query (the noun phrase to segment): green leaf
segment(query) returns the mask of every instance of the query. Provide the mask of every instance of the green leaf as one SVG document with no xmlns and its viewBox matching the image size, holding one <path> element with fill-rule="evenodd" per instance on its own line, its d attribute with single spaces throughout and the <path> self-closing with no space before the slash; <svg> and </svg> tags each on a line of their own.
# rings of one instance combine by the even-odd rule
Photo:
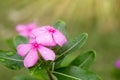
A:
<svg viewBox="0 0 120 80">
<path fill-rule="evenodd" d="M 56 67 L 59 66 L 59 65 L 62 61 L 65 56 L 81 48 L 85 43 L 87 39 L 88 35 L 85 33 L 83 33 L 78 36 L 69 41 L 64 45 L 62 45 L 64 46 L 60 48 L 56 53 L 56 54 L 60 54 L 55 61 L 56 63 Z"/>
<path fill-rule="evenodd" d="M 73 65 L 78 66 L 85 69 L 88 69 L 93 62 L 94 62 L 96 53 L 94 52 L 96 51 L 88 51 L 83 54 L 81 54 L 70 64 Z"/>
<path fill-rule="evenodd" d="M 102 80 L 99 76 L 94 73 L 83 69 L 75 66 L 73 66 L 69 67 L 61 68 L 55 71 L 53 71 L 53 73 L 58 79 L 59 80 Z"/>
<path fill-rule="evenodd" d="M 113 78 L 114 76 L 115 80 L 120 80 L 120 69 L 114 68 L 112 72 L 111 71 Z"/>
<path fill-rule="evenodd" d="M 29 75 L 19 75 L 21 76 L 17 76 L 12 79 L 14 80 L 40 80 L 36 78 Z"/>
<path fill-rule="evenodd" d="M 12 49 L 15 50 L 15 47 L 13 42 L 13 38 L 8 38 L 10 39 L 6 39 L 5 41 L 8 46 Z"/>
<path fill-rule="evenodd" d="M 55 22 L 53 26 L 60 31 L 67 37 L 68 37 L 68 34 L 66 30 L 66 25 L 64 21 L 60 20 L 59 20 Z"/>
<path fill-rule="evenodd" d="M 19 44 L 24 44 L 28 42 L 28 39 L 22 36 L 16 36 L 13 41 L 13 42 L 16 48 Z"/>
<path fill-rule="evenodd" d="M 52 74 L 53 80 L 58 80 L 56 76 Z"/>
<path fill-rule="evenodd" d="M 37 65 L 31 68 L 29 68 L 30 73 L 31 75 L 36 77 L 41 80 L 50 80 L 49 77 L 49 76 L 46 69 L 44 68 L 46 67 L 41 67 L 41 65 L 40 67 L 41 63 L 38 63 Z"/>
<path fill-rule="evenodd" d="M 13 70 L 18 70 L 24 67 L 23 63 L 23 59 L 20 57 L 14 52 L 10 51 L 4 51 L 0 50 L 0 63 L 7 67 L 8 68 L 12 69 Z"/>
</svg>

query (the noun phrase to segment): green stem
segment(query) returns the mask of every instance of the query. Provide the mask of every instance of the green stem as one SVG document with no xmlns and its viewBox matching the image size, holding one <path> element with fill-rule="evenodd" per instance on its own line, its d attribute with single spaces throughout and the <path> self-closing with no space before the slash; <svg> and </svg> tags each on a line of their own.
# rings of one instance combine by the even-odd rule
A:
<svg viewBox="0 0 120 80">
<path fill-rule="evenodd" d="M 52 73 L 54 70 L 55 66 L 55 62 L 53 62 L 52 65 Z"/>
<path fill-rule="evenodd" d="M 46 68 L 46 70 L 50 78 L 50 80 L 54 80 L 54 79 L 51 72 L 50 73 L 49 68 Z"/>
</svg>

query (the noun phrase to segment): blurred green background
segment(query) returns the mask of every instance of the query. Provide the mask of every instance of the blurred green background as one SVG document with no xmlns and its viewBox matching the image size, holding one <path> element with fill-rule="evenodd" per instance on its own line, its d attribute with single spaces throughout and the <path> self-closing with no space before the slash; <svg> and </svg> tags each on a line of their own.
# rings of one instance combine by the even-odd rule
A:
<svg viewBox="0 0 120 80">
<path fill-rule="evenodd" d="M 0 0 L 0 49 L 4 50 L 9 49 L 6 45 L 5 43 L 5 39 L 12 37 L 16 35 L 15 26 L 20 23 L 26 24 L 34 21 L 38 23 L 39 25 L 43 25 L 47 24 L 48 25 L 52 25 L 55 21 L 60 19 L 66 22 L 70 38 L 71 38 L 83 32 L 87 32 L 89 35 L 87 42 L 83 48 L 75 53 L 73 53 L 77 55 L 85 50 L 89 50 L 92 49 L 96 50 L 97 54 L 96 55 L 96 60 L 91 68 L 94 72 L 98 73 L 103 79 L 104 80 L 115 80 L 112 74 L 114 68 L 114 64 L 117 59 L 120 59 L 120 9 L 120 0 L 20 0 L 22 1 L 16 0 Z M 27 72 L 25 69 L 18 71 L 13 71 L 8 69 L 1 65 L 0 66 L 0 80 L 11 80 L 13 76 L 20 74 L 27 74 Z M 69 56 L 66 61 L 69 60 L 73 59 L 73 57 Z"/>
</svg>

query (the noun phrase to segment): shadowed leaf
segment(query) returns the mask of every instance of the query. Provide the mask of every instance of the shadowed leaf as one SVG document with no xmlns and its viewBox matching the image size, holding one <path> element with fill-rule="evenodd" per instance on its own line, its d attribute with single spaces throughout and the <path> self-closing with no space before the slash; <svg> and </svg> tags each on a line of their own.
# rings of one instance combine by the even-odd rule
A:
<svg viewBox="0 0 120 80">
<path fill-rule="evenodd" d="M 59 20 L 55 22 L 53 26 L 54 27 L 60 31 L 67 37 L 68 37 L 68 34 L 66 30 L 66 25 L 64 21 L 60 20 Z"/>
<path fill-rule="evenodd" d="M 0 50 L 0 63 L 7 67 L 8 68 L 12 69 L 13 70 L 18 70 L 24 67 L 23 63 L 23 59 L 20 57 L 14 52 L 10 51 L 4 51 Z"/>
<path fill-rule="evenodd" d="M 12 79 L 14 80 L 40 80 L 36 78 L 29 75 L 19 75 L 21 76 L 17 76 Z"/>
<path fill-rule="evenodd" d="M 28 39 L 22 36 L 16 36 L 13 41 L 13 42 L 16 48 L 19 44 L 23 44 L 28 42 Z"/>
<path fill-rule="evenodd" d="M 94 73 L 83 69 L 75 66 L 73 66 L 69 67 L 61 68 L 57 70 L 54 72 L 53 72 L 56 77 L 57 75 L 58 79 L 59 80 L 102 80 L 99 76 Z"/>
<path fill-rule="evenodd" d="M 81 54 L 73 61 L 72 61 L 71 65 L 79 66 L 79 67 L 83 68 L 88 69 L 93 62 L 95 58 L 95 52 L 93 51 L 88 51 L 83 54 Z"/>
<path fill-rule="evenodd" d="M 59 66 L 62 61 L 66 55 L 67 55 L 81 48 L 85 43 L 87 39 L 87 36 L 89 36 L 85 33 L 83 33 L 78 36 L 69 41 L 64 45 L 62 45 L 64 46 L 60 48 L 56 53 L 57 54 L 59 54 L 55 62 L 56 62 L 56 66 Z"/>
</svg>

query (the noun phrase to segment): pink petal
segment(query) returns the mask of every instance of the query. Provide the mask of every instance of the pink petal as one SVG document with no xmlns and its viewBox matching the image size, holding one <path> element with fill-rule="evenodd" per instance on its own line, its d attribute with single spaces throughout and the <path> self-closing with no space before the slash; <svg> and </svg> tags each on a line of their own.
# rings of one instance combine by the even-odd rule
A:
<svg viewBox="0 0 120 80">
<path fill-rule="evenodd" d="M 26 26 L 26 30 L 28 34 L 29 37 L 30 35 L 32 30 L 36 28 L 36 24 L 35 23 L 31 23 L 27 25 Z"/>
<path fill-rule="evenodd" d="M 34 38 L 29 38 L 29 42 L 27 43 L 35 43 L 36 41 L 36 39 Z"/>
<path fill-rule="evenodd" d="M 39 50 L 40 54 L 44 60 L 50 60 L 54 61 L 55 59 L 55 53 L 51 50 L 45 47 L 41 46 L 38 50 Z"/>
<path fill-rule="evenodd" d="M 115 64 L 116 67 L 120 69 L 120 60 L 117 60 Z"/>
<path fill-rule="evenodd" d="M 57 32 L 53 33 L 53 37 L 56 43 L 60 46 L 64 45 L 67 41 L 66 37 L 60 32 L 57 30 L 55 31 Z"/>
<path fill-rule="evenodd" d="M 38 35 L 40 36 L 36 37 L 36 39 L 37 43 L 41 44 L 45 46 L 55 46 L 56 44 L 53 39 L 52 34 L 48 32 L 44 32 L 40 34 Z"/>
<path fill-rule="evenodd" d="M 37 27 L 36 23 L 34 22 L 31 23 L 27 25 L 30 29 L 33 29 Z"/>
<path fill-rule="evenodd" d="M 16 30 L 19 31 L 17 32 L 25 30 L 25 27 L 27 26 L 20 24 L 16 26 Z"/>
<path fill-rule="evenodd" d="M 26 36 L 28 36 L 28 32 L 26 30 L 26 26 L 21 24 L 20 24 L 16 26 L 16 30 L 20 35 L 28 37 Z"/>
<path fill-rule="evenodd" d="M 36 50 L 34 49 L 32 49 L 25 58 L 24 61 L 24 65 L 26 68 L 34 66 L 37 62 L 38 60 L 38 55 Z"/>
<path fill-rule="evenodd" d="M 16 26 L 16 30 L 19 34 L 23 36 L 28 37 L 33 29 L 36 28 L 36 24 L 34 23 L 29 23 L 31 24 L 25 25 L 20 24 Z"/>
<path fill-rule="evenodd" d="M 34 38 L 40 35 L 41 35 L 41 34 L 46 32 L 46 29 L 43 27 L 39 28 L 36 28 L 31 31 L 30 37 Z"/>
<path fill-rule="evenodd" d="M 31 44 L 21 44 L 17 46 L 17 51 L 20 56 L 24 57 L 29 51 L 32 47 L 31 48 Z"/>
<path fill-rule="evenodd" d="M 30 36 L 29 35 L 26 31 L 22 31 L 18 33 L 20 34 L 19 35 L 26 37 Z"/>
<path fill-rule="evenodd" d="M 50 29 L 55 30 L 57 30 L 53 27 L 48 25 L 49 26 L 42 26 L 45 27 L 49 32 Z"/>
</svg>

